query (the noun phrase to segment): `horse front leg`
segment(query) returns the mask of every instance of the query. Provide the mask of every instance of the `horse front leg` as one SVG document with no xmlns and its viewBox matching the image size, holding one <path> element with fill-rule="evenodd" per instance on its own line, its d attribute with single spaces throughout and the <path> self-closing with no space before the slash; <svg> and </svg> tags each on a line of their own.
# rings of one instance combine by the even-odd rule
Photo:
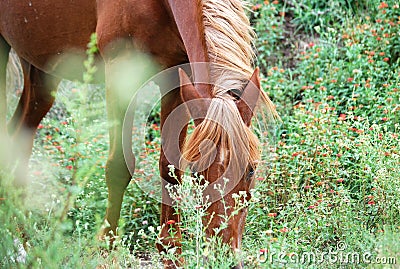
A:
<svg viewBox="0 0 400 269">
<path fill-rule="evenodd" d="M 100 239 L 110 238 L 110 247 L 112 247 L 116 236 L 117 236 L 117 230 L 124 192 L 130 181 L 131 177 L 130 173 L 126 165 L 126 161 L 123 155 L 122 148 L 118 143 L 119 141 L 115 144 L 110 146 L 109 155 L 106 166 L 106 182 L 108 190 L 108 201 L 105 218 L 105 223 L 100 235 Z M 115 141 L 119 139 L 110 136 L 110 141 Z M 134 164 L 134 158 L 127 160 Z"/>
<path fill-rule="evenodd" d="M 179 105 L 182 110 L 183 102 L 180 95 L 179 89 L 175 89 L 162 97 L 161 104 L 161 135 L 162 141 L 159 165 L 162 184 L 162 197 L 161 216 L 160 220 L 162 229 L 160 235 L 160 241 L 157 245 L 159 252 L 164 252 L 173 247 L 177 248 L 175 252 L 178 256 L 176 261 L 164 259 L 164 267 L 170 269 L 183 265 L 183 260 L 179 256 L 181 253 L 181 231 L 179 227 L 180 218 L 179 217 L 179 212 L 176 212 L 174 205 L 175 201 L 171 200 L 170 196 L 165 186 L 168 184 L 180 184 L 177 180 L 169 175 L 169 165 L 172 164 L 176 165 L 179 161 L 180 152 L 175 152 L 174 150 L 176 143 L 179 143 L 179 150 L 181 149 L 186 136 L 187 128 L 187 124 L 189 117 L 186 112 L 173 115 L 171 114 Z M 179 180 L 183 172 L 175 168 L 175 177 Z M 182 129 L 176 129 L 179 125 Z M 178 137 L 175 133 L 180 132 Z"/>
<path fill-rule="evenodd" d="M 128 143 L 124 143 L 123 125 L 124 119 L 129 103 L 130 98 L 125 95 L 121 94 L 121 90 L 113 84 L 112 80 L 113 66 L 106 66 L 106 92 L 107 114 L 109 126 L 109 143 L 110 143 L 108 159 L 106 165 L 105 177 L 108 190 L 108 203 L 105 218 L 105 224 L 100 233 L 100 239 L 110 238 L 110 247 L 112 247 L 116 236 L 122 203 L 124 193 L 131 179 L 131 174 L 128 166 L 135 167 L 135 158 L 131 150 L 131 140 L 127 139 Z M 132 133 L 130 129 L 128 134 L 124 134 L 130 137 Z M 124 146 L 128 148 L 124 153 Z"/>
</svg>

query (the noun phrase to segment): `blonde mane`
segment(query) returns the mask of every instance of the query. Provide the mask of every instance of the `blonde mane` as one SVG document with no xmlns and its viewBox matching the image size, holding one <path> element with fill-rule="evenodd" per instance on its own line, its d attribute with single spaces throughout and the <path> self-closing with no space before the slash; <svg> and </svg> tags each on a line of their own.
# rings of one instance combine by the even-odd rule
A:
<svg viewBox="0 0 400 269">
<path fill-rule="evenodd" d="M 233 88 L 242 89 L 252 74 L 254 54 L 252 44 L 255 34 L 251 27 L 243 6 L 243 2 L 238 0 L 202 0 L 204 30 L 209 59 L 211 66 L 210 74 L 211 78 L 211 83 L 218 86 L 214 90 L 213 94 L 218 95 L 221 91 L 225 91 Z"/>
<path fill-rule="evenodd" d="M 232 169 L 225 177 L 238 175 L 242 169 L 246 169 L 248 164 L 253 165 L 259 161 L 260 157 L 259 140 L 253 133 L 244 123 L 233 100 L 226 100 L 217 97 L 212 100 L 205 119 L 197 126 L 184 145 L 183 156 L 182 160 L 187 161 L 182 165 L 187 166 L 190 162 L 192 171 L 201 172 L 205 171 L 215 159 L 216 150 L 227 152 L 229 154 L 225 154 L 228 158 Z"/>
<path fill-rule="evenodd" d="M 204 33 L 210 64 L 210 81 L 212 85 L 212 100 L 206 116 L 202 123 L 198 125 L 183 147 L 183 159 L 186 164 L 191 163 L 192 170 L 199 171 L 205 170 L 215 159 L 215 149 L 226 150 L 229 154 L 229 158 L 235 173 L 241 169 L 246 169 L 248 164 L 252 165 L 259 160 L 260 156 L 259 140 L 245 124 L 241 118 L 239 111 L 235 103 L 235 99 L 230 93 L 231 88 L 242 91 L 247 84 L 253 72 L 253 61 L 255 56 L 253 50 L 252 43 L 255 36 L 245 12 L 243 1 L 235 0 L 200 0 L 203 12 Z M 262 91 L 258 102 L 266 107 L 266 113 L 275 117 L 276 113 L 274 107 L 266 94 Z M 213 143 L 207 143 L 203 141 L 210 141 Z"/>
</svg>

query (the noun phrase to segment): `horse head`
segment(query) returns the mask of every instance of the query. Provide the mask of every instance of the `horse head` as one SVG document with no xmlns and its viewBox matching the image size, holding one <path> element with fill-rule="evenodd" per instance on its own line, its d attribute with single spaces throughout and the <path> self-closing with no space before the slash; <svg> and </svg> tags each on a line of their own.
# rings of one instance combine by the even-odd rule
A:
<svg viewBox="0 0 400 269">
<path fill-rule="evenodd" d="M 225 220 L 226 228 L 221 230 L 218 235 L 222 237 L 223 242 L 231 245 L 232 249 L 236 250 L 240 248 L 241 240 L 247 212 L 246 203 L 251 197 L 250 191 L 254 185 L 254 176 L 260 157 L 259 140 L 250 128 L 256 106 L 264 94 L 260 88 L 259 71 L 257 67 L 243 89 L 220 89 L 220 85 L 212 85 L 214 94 L 211 98 L 203 98 L 184 71 L 180 69 L 181 95 L 195 124 L 193 132 L 183 145 L 182 158 L 183 167 L 188 167 L 192 172 L 202 176 L 209 184 L 204 194 L 211 203 L 207 210 L 208 214 L 204 221 L 207 226 L 207 235 L 212 237 Z M 243 205 L 238 207 L 238 199 L 242 199 Z M 223 193 L 217 188 L 218 184 L 223 187 Z"/>
</svg>

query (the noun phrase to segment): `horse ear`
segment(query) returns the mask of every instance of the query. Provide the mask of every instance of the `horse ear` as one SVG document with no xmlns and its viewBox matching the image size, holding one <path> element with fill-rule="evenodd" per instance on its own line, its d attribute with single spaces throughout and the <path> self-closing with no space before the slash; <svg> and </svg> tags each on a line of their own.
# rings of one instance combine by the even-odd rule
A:
<svg viewBox="0 0 400 269">
<path fill-rule="evenodd" d="M 260 96 L 261 86 L 259 74 L 259 68 L 257 67 L 253 73 L 247 85 L 244 89 L 242 94 L 240 98 L 236 104 L 243 120 L 246 125 L 250 126 L 252 118 L 254 114 L 253 112 L 258 100 L 259 96 Z"/>
<path fill-rule="evenodd" d="M 208 105 L 208 99 L 202 98 L 189 78 L 186 73 L 183 69 L 179 68 L 180 86 L 180 91 L 181 97 L 189 111 L 190 115 L 194 121 L 196 126 L 202 122 L 205 117 L 207 113 Z"/>
</svg>

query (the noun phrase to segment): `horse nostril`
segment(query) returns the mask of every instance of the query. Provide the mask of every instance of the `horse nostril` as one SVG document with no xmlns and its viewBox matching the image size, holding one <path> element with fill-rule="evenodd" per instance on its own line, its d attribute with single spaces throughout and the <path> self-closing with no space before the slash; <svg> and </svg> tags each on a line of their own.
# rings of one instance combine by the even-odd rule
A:
<svg viewBox="0 0 400 269">
<path fill-rule="evenodd" d="M 243 261 L 241 262 L 237 265 L 231 268 L 234 269 L 243 269 L 244 267 L 244 262 Z"/>
</svg>

